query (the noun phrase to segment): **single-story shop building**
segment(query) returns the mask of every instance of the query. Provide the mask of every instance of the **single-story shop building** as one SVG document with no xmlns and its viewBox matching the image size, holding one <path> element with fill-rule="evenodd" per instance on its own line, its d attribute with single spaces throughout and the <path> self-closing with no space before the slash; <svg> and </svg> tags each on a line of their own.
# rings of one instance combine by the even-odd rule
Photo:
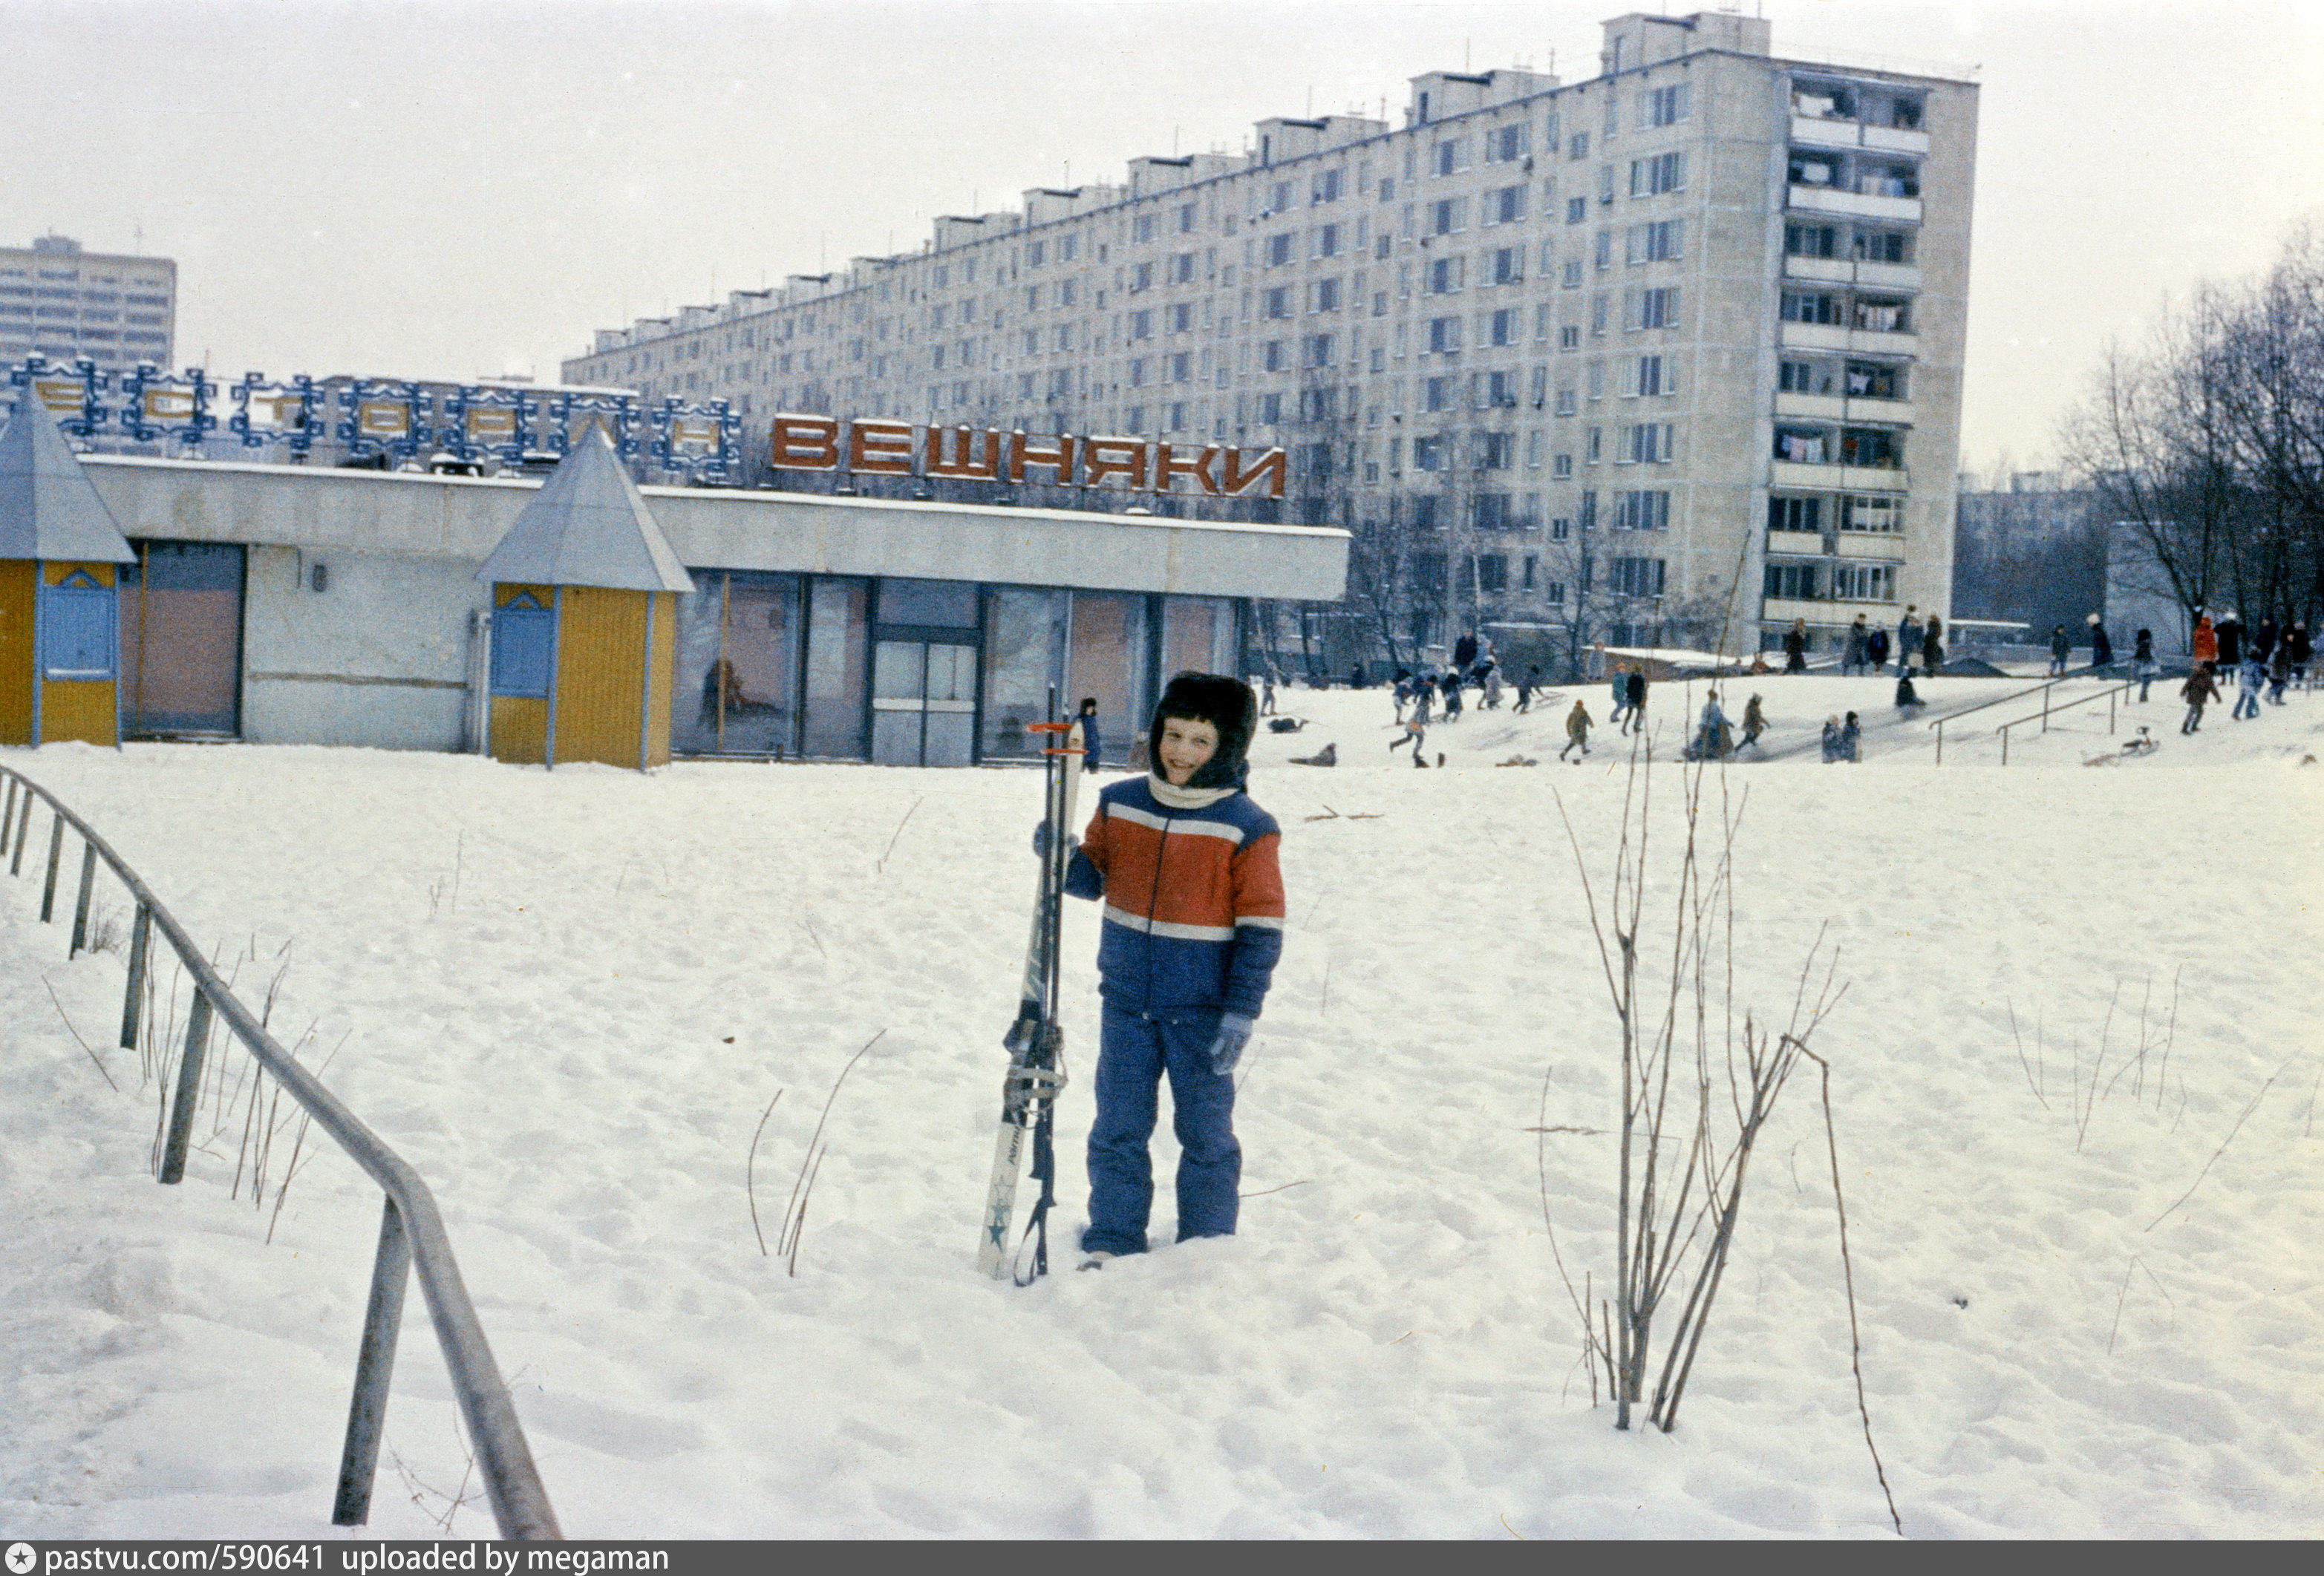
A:
<svg viewBox="0 0 2324 1576">
<path fill-rule="evenodd" d="M 79 461 L 134 555 L 117 572 L 117 686 L 121 735 L 475 751 L 544 688 L 548 647 L 526 644 L 567 596 L 598 609 L 595 635 L 638 694 L 636 650 L 656 673 L 622 718 L 644 762 L 675 754 L 957 766 L 1031 756 L 1052 685 L 1068 709 L 1084 695 L 1097 699 L 1108 763 L 1123 764 L 1161 682 L 1183 668 L 1245 673 L 1249 598 L 1341 599 L 1349 538 L 1334 528 L 1206 522 L 1167 517 L 706 489 L 633 489 L 672 558 L 659 581 L 574 580 L 530 587 L 478 577 L 545 484 L 523 480 L 86 455 Z M 590 586 L 640 585 L 622 613 Z"/>
</svg>

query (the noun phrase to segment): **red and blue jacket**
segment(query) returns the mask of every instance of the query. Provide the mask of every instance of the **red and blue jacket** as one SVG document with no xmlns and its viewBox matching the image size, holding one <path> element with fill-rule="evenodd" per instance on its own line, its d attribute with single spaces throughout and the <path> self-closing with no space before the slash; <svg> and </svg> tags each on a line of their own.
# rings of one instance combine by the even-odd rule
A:
<svg viewBox="0 0 2324 1576">
<path fill-rule="evenodd" d="M 1065 890 L 1079 898 L 1105 900 L 1098 960 L 1102 996 L 1132 1010 L 1210 1008 L 1256 1018 L 1282 950 L 1285 899 L 1277 857 L 1281 834 L 1277 822 L 1240 790 L 1201 809 L 1175 809 L 1157 800 L 1145 776 L 1105 787 L 1069 869 Z"/>
</svg>

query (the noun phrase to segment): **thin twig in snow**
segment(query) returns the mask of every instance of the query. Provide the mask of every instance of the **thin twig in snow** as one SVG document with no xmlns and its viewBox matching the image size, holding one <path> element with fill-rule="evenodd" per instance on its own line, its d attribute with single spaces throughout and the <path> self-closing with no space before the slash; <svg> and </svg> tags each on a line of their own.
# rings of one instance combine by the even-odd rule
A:
<svg viewBox="0 0 2324 1576">
<path fill-rule="evenodd" d="M 755 1152 L 766 1124 L 775 1105 L 782 1096 L 785 1090 L 779 1088 L 764 1111 L 753 1136 L 746 1160 L 746 1193 L 755 1235 L 763 1258 L 769 1255 L 755 1205 L 754 1175 Z"/>
<path fill-rule="evenodd" d="M 887 857 L 891 854 L 904 827 L 925 797 L 917 795 L 913 802 L 901 817 L 887 848 L 875 866 L 875 873 L 883 872 Z"/>
<path fill-rule="evenodd" d="M 2220 1157 L 2273 1083 L 2291 1064 L 2288 1059 L 2263 1085 L 2246 1108 L 2187 1191 L 2144 1230 L 2150 1231 L 2190 1198 L 2213 1165 Z"/>
<path fill-rule="evenodd" d="M 69 1032 L 112 1089 L 117 1093 L 119 1087 L 105 1066 L 102 1061 L 72 1024 L 47 976 L 42 974 L 43 982 L 60 1016 Z"/>
</svg>

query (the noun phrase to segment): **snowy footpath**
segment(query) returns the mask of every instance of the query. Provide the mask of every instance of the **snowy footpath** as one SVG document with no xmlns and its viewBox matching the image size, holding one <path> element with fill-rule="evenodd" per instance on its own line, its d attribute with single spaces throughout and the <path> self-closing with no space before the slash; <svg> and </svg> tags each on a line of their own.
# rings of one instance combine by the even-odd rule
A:
<svg viewBox="0 0 2324 1576">
<path fill-rule="evenodd" d="M 979 1278 L 972 1263 L 1032 883 L 1036 773 L 690 762 L 650 774 L 318 749 L 62 746 L 6 754 L 104 832 L 327 1083 L 431 1184 L 566 1533 L 576 1537 L 1893 1536 L 1858 1422 L 1821 1112 L 1812 1078 L 1794 1082 L 1756 1158 L 1735 1251 L 1676 1431 L 1618 1433 L 1593 1390 L 1549 1232 L 1575 1279 L 1613 1274 L 1615 1029 L 1560 806 L 1601 882 L 1627 787 L 1625 741 L 1601 726 L 1585 764 L 1557 763 L 1569 692 L 1430 729 L 1426 772 L 1398 753 L 1385 694 L 1284 690 L 1305 731 L 1260 738 L 1252 791 L 1283 822 L 1289 939 L 1241 1085 L 1242 1231 L 1074 1274 L 1095 1038 L 1094 909 L 1069 905 L 1056 1274 L 1026 1290 Z M 2132 709 L 2164 742 L 2118 764 L 2100 705 L 1998 756 L 1987 733 L 1934 765 L 1924 718 L 1896 719 L 1883 680 L 1738 680 L 1767 696 L 1774 760 L 1735 762 L 1738 993 L 1780 1018 L 1821 930 L 1847 993 L 1825 1025 L 1872 1425 L 1908 1536 L 2305 1536 L 2324 1526 L 2324 1043 L 2317 1028 L 2324 694 L 2181 739 L 2175 703 Z M 253 1095 L 246 1056 L 226 1054 L 183 1186 L 151 1180 L 157 1092 L 137 1052 L 111 1049 L 124 972 L 123 894 L 99 879 L 99 949 L 67 962 L 64 926 L 38 924 L 39 821 L 24 877 L 0 882 L 0 1535 L 29 1538 L 490 1535 L 420 1297 L 410 1298 L 372 1523 L 350 1535 L 327 1524 L 380 1201 L 351 1163 Z M 1862 765 L 1821 765 L 1814 728 L 1851 705 L 1871 721 Z M 772 1249 L 819 1120 L 824 1142 L 792 1266 Z M 1649 706 L 1666 758 L 1700 692 L 1665 685 Z M 1650 768 L 1665 848 L 1683 769 Z M 1931 715 L 2012 683 L 1938 681 Z M 1157 1242 L 1170 1240 L 1167 1127 L 1157 1138 Z M 1337 769 L 1286 764 L 1331 742 Z"/>
</svg>

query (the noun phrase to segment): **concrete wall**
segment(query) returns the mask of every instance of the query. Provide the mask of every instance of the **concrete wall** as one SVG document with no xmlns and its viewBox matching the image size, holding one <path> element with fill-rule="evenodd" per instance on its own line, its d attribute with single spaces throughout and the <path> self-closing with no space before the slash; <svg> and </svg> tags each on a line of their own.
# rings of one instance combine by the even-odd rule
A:
<svg viewBox="0 0 2324 1576">
<path fill-rule="evenodd" d="M 249 551 L 245 589 L 243 737 L 254 742 L 336 744 L 443 751 L 463 748 L 470 611 L 486 607 L 488 588 L 475 579 L 475 565 L 463 558 L 378 552 L 349 547 L 311 549 L 262 545 Z M 319 564 L 327 573 L 325 591 L 312 590 L 311 572 Z"/>
</svg>

